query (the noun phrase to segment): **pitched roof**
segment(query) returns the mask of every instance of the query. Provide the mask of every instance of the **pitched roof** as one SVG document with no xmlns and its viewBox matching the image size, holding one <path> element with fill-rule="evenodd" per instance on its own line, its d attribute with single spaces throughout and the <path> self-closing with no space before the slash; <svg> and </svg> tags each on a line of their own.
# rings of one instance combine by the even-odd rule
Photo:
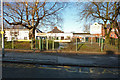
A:
<svg viewBox="0 0 120 80">
<path fill-rule="evenodd" d="M 37 28 L 36 27 L 36 32 L 39 33 L 44 33 L 42 31 Z"/>
<path fill-rule="evenodd" d="M 48 32 L 49 33 L 64 33 L 64 32 L 60 30 L 56 27 L 55 26 L 53 30 Z"/>
</svg>

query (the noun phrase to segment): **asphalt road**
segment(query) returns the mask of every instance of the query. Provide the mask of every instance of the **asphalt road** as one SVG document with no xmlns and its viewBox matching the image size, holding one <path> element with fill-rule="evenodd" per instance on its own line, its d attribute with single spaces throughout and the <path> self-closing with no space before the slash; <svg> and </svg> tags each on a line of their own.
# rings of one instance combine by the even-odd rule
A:
<svg viewBox="0 0 120 80">
<path fill-rule="evenodd" d="M 119 66 L 120 68 L 120 65 L 118 64 L 120 60 L 118 55 L 112 55 L 114 54 L 108 55 L 94 55 L 80 54 L 72 55 L 74 54 L 69 54 L 65 53 L 67 54 L 49 53 L 51 54 L 47 53 L 21 53 L 17 52 L 19 53 L 15 52 L 17 53 L 13 52 L 9 52 L 7 53 L 6 51 L 5 57 L 1 59 L 4 61 L 14 61 L 25 62 L 40 63 L 46 63 L 51 64 L 49 63 L 54 64 L 52 63 L 57 64 L 63 64 L 78 65 L 84 65 L 88 66 L 86 65 L 95 66 L 104 66 L 113 67 L 117 67 Z"/>
<path fill-rule="evenodd" d="M 118 75 L 120 74 L 120 69 L 114 68 L 105 68 L 89 67 L 79 67 L 63 66 L 59 66 L 47 65 L 31 64 L 10 63 L 3 63 L 2 66 L 2 72 L 3 78 L 120 78 Z"/>
</svg>

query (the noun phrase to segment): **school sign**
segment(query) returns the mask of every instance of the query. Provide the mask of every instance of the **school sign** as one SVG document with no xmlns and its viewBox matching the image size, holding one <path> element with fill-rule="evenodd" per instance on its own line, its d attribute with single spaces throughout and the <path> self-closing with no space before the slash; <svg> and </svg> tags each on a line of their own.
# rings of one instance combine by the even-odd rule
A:
<svg viewBox="0 0 120 80">
<path fill-rule="evenodd" d="M 102 30 L 102 25 L 101 25 L 96 22 L 92 25 L 90 25 L 90 34 L 101 34 Z"/>
</svg>

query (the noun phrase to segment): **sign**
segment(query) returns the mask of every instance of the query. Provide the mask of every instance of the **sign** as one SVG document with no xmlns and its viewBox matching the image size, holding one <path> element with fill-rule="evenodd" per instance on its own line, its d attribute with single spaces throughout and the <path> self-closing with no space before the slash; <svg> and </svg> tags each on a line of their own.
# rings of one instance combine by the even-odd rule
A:
<svg viewBox="0 0 120 80">
<path fill-rule="evenodd" d="M 36 36 L 47 36 L 46 33 L 36 33 Z"/>
<path fill-rule="evenodd" d="M 102 25 L 101 25 L 96 22 L 92 25 L 90 25 L 90 34 L 101 34 L 102 29 Z"/>
<path fill-rule="evenodd" d="M 1 31 L 1 34 L 4 34 L 4 31 Z"/>
</svg>

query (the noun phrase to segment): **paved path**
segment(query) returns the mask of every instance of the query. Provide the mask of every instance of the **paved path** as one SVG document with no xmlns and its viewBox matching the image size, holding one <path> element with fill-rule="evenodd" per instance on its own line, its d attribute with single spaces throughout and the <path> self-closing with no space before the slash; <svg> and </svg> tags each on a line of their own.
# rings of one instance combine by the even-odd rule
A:
<svg viewBox="0 0 120 80">
<path fill-rule="evenodd" d="M 25 62 L 40 63 L 45 63 L 52 64 L 50 63 L 55 64 L 62 64 L 73 65 L 77 65 L 92 66 L 103 66 L 114 67 L 118 67 L 118 65 L 120 68 L 120 64 L 119 66 L 118 64 L 119 60 L 120 62 L 120 59 L 118 55 L 82 55 L 84 54 L 80 55 L 81 54 L 77 55 L 56 55 L 52 54 L 54 55 L 47 53 L 49 54 L 41 53 L 20 53 L 10 52 L 6 52 L 5 57 L 4 56 L 3 61 L 12 61 L 21 62 Z"/>
</svg>

